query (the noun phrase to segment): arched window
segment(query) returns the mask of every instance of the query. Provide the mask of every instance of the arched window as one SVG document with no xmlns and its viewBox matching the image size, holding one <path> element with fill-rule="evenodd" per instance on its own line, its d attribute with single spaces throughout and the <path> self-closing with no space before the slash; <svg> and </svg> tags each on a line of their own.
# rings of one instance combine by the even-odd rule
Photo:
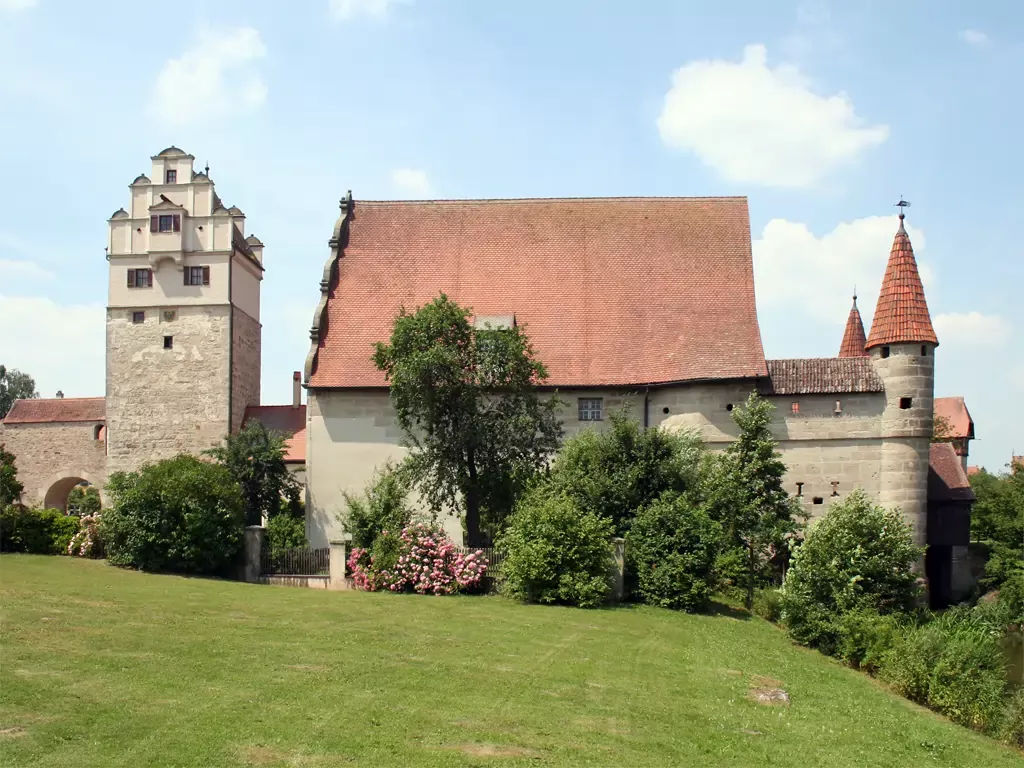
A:
<svg viewBox="0 0 1024 768">
<path fill-rule="evenodd" d="M 98 441 L 105 439 L 105 425 L 99 424 L 94 427 L 94 439 Z"/>
</svg>

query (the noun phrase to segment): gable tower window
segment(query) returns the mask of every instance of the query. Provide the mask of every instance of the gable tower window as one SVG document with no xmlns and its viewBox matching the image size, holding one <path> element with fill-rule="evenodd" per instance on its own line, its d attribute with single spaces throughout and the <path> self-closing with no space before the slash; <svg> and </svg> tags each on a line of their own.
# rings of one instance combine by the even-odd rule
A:
<svg viewBox="0 0 1024 768">
<path fill-rule="evenodd" d="M 176 183 L 176 170 L 166 170 L 165 175 L 165 183 L 170 184 Z"/>
<path fill-rule="evenodd" d="M 210 266 L 193 266 L 184 268 L 184 285 L 189 286 L 193 286 L 210 285 Z"/>
<path fill-rule="evenodd" d="M 181 228 L 181 216 L 177 214 L 170 215 L 157 215 L 151 216 L 150 232 L 159 232 L 163 233 L 168 232 L 179 232 Z"/>
<path fill-rule="evenodd" d="M 602 398 L 578 398 L 578 419 L 581 421 L 602 421 L 602 406 L 603 402 Z"/>
</svg>

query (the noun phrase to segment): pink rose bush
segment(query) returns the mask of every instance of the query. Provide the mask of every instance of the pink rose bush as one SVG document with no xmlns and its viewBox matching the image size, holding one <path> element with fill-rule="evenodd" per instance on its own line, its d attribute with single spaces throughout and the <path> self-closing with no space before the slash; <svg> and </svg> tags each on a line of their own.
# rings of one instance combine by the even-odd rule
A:
<svg viewBox="0 0 1024 768">
<path fill-rule="evenodd" d="M 99 533 L 99 527 L 101 516 L 100 511 L 90 515 L 86 515 L 80 518 L 80 529 L 72 538 L 68 545 L 67 554 L 73 556 L 96 558 L 102 556 L 102 540 Z"/>
<path fill-rule="evenodd" d="M 372 549 L 354 548 L 348 559 L 348 568 L 356 586 L 367 591 L 415 592 L 421 594 L 452 594 L 477 587 L 486 572 L 488 565 L 482 551 L 462 554 L 440 529 L 421 523 L 413 523 L 396 535 L 385 531 L 379 536 Z"/>
</svg>

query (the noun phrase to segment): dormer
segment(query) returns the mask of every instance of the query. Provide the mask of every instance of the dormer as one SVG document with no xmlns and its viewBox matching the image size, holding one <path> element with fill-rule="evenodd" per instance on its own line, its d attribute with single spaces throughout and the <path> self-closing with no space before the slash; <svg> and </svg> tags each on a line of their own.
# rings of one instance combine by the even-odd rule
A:
<svg viewBox="0 0 1024 768">
<path fill-rule="evenodd" d="M 233 206 L 228 209 L 228 212 L 232 217 L 233 222 L 241 235 L 245 236 L 245 215 L 239 207 Z"/>
<path fill-rule="evenodd" d="M 152 162 L 152 178 L 154 184 L 159 185 L 170 186 L 189 183 L 192 179 L 193 173 L 194 156 L 188 154 L 174 146 L 170 146 L 151 158 Z"/>
<path fill-rule="evenodd" d="M 173 202 L 164 195 L 160 195 L 159 201 L 150 206 L 149 248 L 150 262 L 155 268 L 162 259 L 171 259 L 180 267 L 183 263 L 183 221 L 187 214 L 185 208 Z"/>
</svg>

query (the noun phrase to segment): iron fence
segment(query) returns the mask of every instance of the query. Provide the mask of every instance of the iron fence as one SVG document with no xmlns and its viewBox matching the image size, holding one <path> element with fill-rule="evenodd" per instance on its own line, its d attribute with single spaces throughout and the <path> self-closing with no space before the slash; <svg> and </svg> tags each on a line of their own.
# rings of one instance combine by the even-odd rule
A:
<svg viewBox="0 0 1024 768">
<path fill-rule="evenodd" d="M 271 550 L 265 543 L 261 553 L 261 575 L 320 576 L 330 575 L 330 548 L 313 549 L 309 548 L 300 548 Z"/>
<path fill-rule="evenodd" d="M 457 547 L 456 551 L 464 555 L 466 555 L 477 552 L 481 552 L 487 563 L 488 568 L 485 574 L 485 578 L 496 579 L 500 571 L 500 566 L 506 558 L 506 552 L 492 547 L 482 547 L 478 548 L 466 547 Z"/>
</svg>

